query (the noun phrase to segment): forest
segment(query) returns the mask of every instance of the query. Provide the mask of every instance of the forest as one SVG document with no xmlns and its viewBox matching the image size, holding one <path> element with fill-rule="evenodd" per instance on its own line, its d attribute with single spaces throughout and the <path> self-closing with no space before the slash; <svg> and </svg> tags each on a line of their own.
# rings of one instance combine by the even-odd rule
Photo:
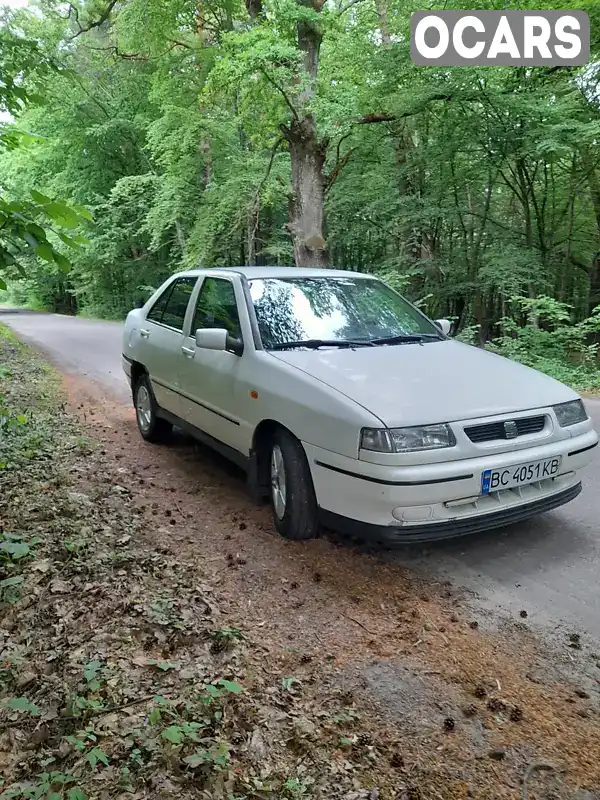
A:
<svg viewBox="0 0 600 800">
<path fill-rule="evenodd" d="M 600 386 L 596 355 L 600 312 L 600 3 L 583 0 L 576 6 L 591 16 L 591 58 L 586 67 L 474 67 L 440 68 L 416 66 L 410 60 L 409 16 L 421 6 L 396 0 L 92 0 L 37 0 L 25 8 L 3 8 L 0 24 L 0 277 L 7 290 L 0 300 L 63 312 L 119 319 L 174 271 L 197 266 L 255 264 L 330 266 L 375 273 L 435 317 L 450 317 L 462 339 L 495 348 L 584 389 Z M 570 3 L 541 2 L 531 8 L 566 8 Z"/>
</svg>

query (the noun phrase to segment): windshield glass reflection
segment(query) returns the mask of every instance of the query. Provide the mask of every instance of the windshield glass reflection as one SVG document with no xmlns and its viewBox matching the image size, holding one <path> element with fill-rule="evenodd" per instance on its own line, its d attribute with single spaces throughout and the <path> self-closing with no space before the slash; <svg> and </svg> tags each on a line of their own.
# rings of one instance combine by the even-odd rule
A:
<svg viewBox="0 0 600 800">
<path fill-rule="evenodd" d="M 250 281 L 250 293 L 255 309 L 262 342 L 266 349 L 289 343 L 310 340 L 369 341 L 405 335 L 418 335 L 441 338 L 439 330 L 426 318 L 386 285 L 376 279 L 313 277 L 307 278 L 274 278 L 254 279 Z"/>
</svg>

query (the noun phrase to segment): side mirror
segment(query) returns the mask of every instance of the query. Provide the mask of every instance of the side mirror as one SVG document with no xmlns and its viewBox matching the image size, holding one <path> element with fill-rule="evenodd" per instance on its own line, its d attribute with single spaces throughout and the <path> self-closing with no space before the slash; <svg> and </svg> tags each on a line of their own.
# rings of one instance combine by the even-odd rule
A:
<svg viewBox="0 0 600 800">
<path fill-rule="evenodd" d="M 195 337 L 197 348 L 220 351 L 227 351 L 239 356 L 243 355 L 244 347 L 242 340 L 231 336 L 226 329 L 208 328 L 204 329 L 197 329 Z"/>
<path fill-rule="evenodd" d="M 196 330 L 195 338 L 197 347 L 204 349 L 222 351 L 226 350 L 227 346 L 228 333 L 226 329 L 208 328 Z"/>
<path fill-rule="evenodd" d="M 446 337 L 449 335 L 452 328 L 452 324 L 449 320 L 445 319 L 439 319 L 434 321 L 436 325 Z"/>
</svg>

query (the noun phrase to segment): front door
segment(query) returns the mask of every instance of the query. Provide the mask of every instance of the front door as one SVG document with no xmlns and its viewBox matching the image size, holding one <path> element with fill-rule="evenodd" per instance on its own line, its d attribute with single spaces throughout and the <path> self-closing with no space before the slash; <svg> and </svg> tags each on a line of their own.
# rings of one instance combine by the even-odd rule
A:
<svg viewBox="0 0 600 800">
<path fill-rule="evenodd" d="M 242 336 L 236 291 L 233 281 L 227 278 L 205 277 L 199 293 L 189 335 L 183 342 L 183 357 L 180 361 L 181 413 L 182 418 L 209 435 L 240 452 L 248 453 L 243 441 L 248 437 L 240 414 L 241 390 L 239 377 L 242 369 L 243 356 L 229 351 L 215 351 L 196 347 L 195 334 L 198 328 L 225 328 L 232 338 L 241 341 Z"/>
</svg>

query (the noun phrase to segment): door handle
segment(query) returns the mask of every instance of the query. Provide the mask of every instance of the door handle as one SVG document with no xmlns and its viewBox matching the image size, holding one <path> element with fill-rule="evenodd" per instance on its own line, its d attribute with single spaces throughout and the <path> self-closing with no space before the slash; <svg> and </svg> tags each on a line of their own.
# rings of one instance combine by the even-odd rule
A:
<svg viewBox="0 0 600 800">
<path fill-rule="evenodd" d="M 189 358 L 194 358 L 196 350 L 185 346 L 181 346 L 181 350 L 184 355 Z"/>
<path fill-rule="evenodd" d="M 150 334 L 150 331 L 146 329 L 140 329 L 140 336 L 144 338 L 148 338 Z"/>
</svg>

